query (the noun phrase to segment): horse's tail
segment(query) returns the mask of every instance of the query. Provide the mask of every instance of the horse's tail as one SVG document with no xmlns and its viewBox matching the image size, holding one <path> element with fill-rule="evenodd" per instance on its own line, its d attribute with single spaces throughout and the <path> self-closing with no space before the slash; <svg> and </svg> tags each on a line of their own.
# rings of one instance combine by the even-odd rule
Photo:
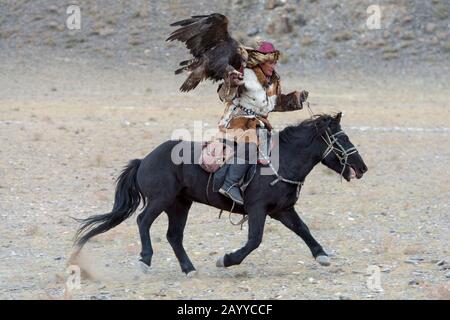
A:
<svg viewBox="0 0 450 320">
<path fill-rule="evenodd" d="M 115 227 L 131 216 L 137 209 L 142 200 L 145 207 L 146 199 L 139 187 L 136 178 L 138 169 L 142 160 L 138 159 L 134 159 L 129 162 L 120 175 L 117 180 L 114 203 L 112 211 L 109 213 L 91 216 L 85 219 L 76 219 L 83 224 L 78 230 L 75 237 L 75 244 L 80 250 L 89 239 L 97 235 L 105 232 Z"/>
</svg>

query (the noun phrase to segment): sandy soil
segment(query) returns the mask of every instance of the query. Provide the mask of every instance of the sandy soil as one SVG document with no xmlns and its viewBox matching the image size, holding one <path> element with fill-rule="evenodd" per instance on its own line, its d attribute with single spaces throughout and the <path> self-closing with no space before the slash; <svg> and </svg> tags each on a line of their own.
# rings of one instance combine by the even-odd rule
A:
<svg viewBox="0 0 450 320">
<path fill-rule="evenodd" d="M 151 229 L 155 254 L 150 274 L 142 274 L 137 265 L 140 242 L 134 217 L 109 232 L 94 239 L 87 245 L 78 263 L 91 277 L 82 277 L 81 287 L 65 297 L 80 299 L 202 299 L 213 298 L 266 299 L 449 299 L 450 185 L 448 173 L 450 162 L 450 94 L 448 88 L 433 83 L 432 79 L 380 78 L 376 81 L 342 75 L 341 79 L 322 76 L 287 79 L 284 83 L 286 90 L 301 86 L 309 90 L 311 105 L 316 112 L 344 111 L 343 126 L 364 157 L 370 171 L 361 180 L 341 183 L 337 175 L 319 165 L 309 177 L 296 207 L 315 236 L 332 258 L 331 267 L 320 267 L 312 258 L 305 243 L 276 221 L 268 219 L 263 244 L 240 265 L 229 269 L 216 269 L 215 262 L 219 256 L 241 246 L 246 239 L 247 225 L 242 230 L 230 224 L 226 215 L 218 220 L 218 210 L 202 205 L 193 205 L 185 234 L 185 246 L 199 272 L 195 278 L 188 278 L 183 274 L 165 237 L 167 218 L 162 214 Z M 197 93 L 183 95 L 176 92 L 181 79 L 168 74 L 134 70 L 132 65 L 119 71 L 109 66 L 99 68 L 64 60 L 46 67 L 30 65 L 26 68 L 18 63 L 2 64 L 0 82 L 0 215 L 0 297 L 4 299 L 59 299 L 64 297 L 67 265 L 77 224 L 69 216 L 82 217 L 110 211 L 112 204 L 115 178 L 128 160 L 143 157 L 158 144 L 171 137 L 172 130 L 179 128 L 193 129 L 193 121 L 203 120 L 208 128 L 213 127 L 223 111 L 211 85 L 203 85 Z M 280 127 L 300 121 L 309 115 L 306 110 L 288 114 L 272 114 L 272 122 Z M 374 292 L 367 287 L 369 265 L 380 266 L 383 292 Z"/>
</svg>

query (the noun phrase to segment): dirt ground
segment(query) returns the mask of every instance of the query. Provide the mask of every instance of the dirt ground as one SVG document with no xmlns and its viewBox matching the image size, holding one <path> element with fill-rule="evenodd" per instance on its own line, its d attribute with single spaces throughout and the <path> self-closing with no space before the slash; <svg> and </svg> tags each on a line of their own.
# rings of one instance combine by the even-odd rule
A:
<svg viewBox="0 0 450 320">
<path fill-rule="evenodd" d="M 205 128 L 213 128 L 223 111 L 212 86 L 204 84 L 197 92 L 183 95 L 176 90 L 182 80 L 170 74 L 146 70 L 137 71 L 133 65 L 119 70 L 107 65 L 101 67 L 65 60 L 44 66 L 14 62 L 6 64 L 3 59 L 0 81 L 0 238 L 0 299 L 221 299 L 449 299 L 450 187 L 449 177 L 450 153 L 450 92 L 448 87 L 436 84 L 432 78 L 415 80 L 401 75 L 374 79 L 345 75 L 338 78 L 327 75 L 286 79 L 283 84 L 287 91 L 298 87 L 309 89 L 311 105 L 315 112 L 344 111 L 343 127 L 362 155 L 369 169 L 362 180 L 341 183 L 338 175 L 319 165 L 308 178 L 296 207 L 316 238 L 330 255 L 332 263 L 330 267 L 319 266 L 312 258 L 307 247 L 298 237 L 276 221 L 268 219 L 262 245 L 240 265 L 227 269 L 216 269 L 215 262 L 219 256 L 243 245 L 247 234 L 247 225 L 241 230 L 229 223 L 227 214 L 218 220 L 218 210 L 197 204 L 192 207 L 185 234 L 184 245 L 199 273 L 194 278 L 186 278 L 165 238 L 167 219 L 164 214 L 154 223 L 151 232 L 155 252 L 150 274 L 142 274 L 137 264 L 140 245 L 135 216 L 111 231 L 95 238 L 87 245 L 78 263 L 90 276 L 82 275 L 81 288 L 66 293 L 67 266 L 77 225 L 71 218 L 109 212 L 112 206 L 115 178 L 128 160 L 143 157 L 160 143 L 170 138 L 173 130 L 179 128 L 193 129 L 194 121 L 203 120 Z M 308 118 L 307 110 L 286 114 L 273 114 L 270 119 L 279 128 Z M 373 265 L 380 267 L 381 293 L 368 288 L 368 267 Z"/>
</svg>

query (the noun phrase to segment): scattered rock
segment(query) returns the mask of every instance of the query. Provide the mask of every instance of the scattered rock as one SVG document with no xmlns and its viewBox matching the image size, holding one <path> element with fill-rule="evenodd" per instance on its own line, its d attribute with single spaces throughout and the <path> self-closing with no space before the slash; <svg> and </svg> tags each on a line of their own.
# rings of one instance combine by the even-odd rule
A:
<svg viewBox="0 0 450 320">
<path fill-rule="evenodd" d="M 235 278 L 248 278 L 249 276 L 248 272 L 246 271 L 241 271 L 243 272 L 239 272 L 234 275 Z"/>
<path fill-rule="evenodd" d="M 404 32 L 406 33 L 402 34 L 400 38 L 403 40 L 412 40 L 416 38 L 415 34 L 412 32 Z"/>
<path fill-rule="evenodd" d="M 64 29 L 64 24 L 62 24 L 56 21 L 50 21 L 49 23 L 48 21 L 47 27 L 51 30 L 59 31 L 63 31 Z"/>
<path fill-rule="evenodd" d="M 245 292 L 249 292 L 250 290 L 251 289 L 247 286 L 240 285 L 239 287 L 238 285 L 238 288 Z"/>
<path fill-rule="evenodd" d="M 436 33 L 436 34 L 439 40 L 443 41 L 447 39 L 449 35 L 449 32 L 443 31 L 439 32 Z"/>
<path fill-rule="evenodd" d="M 364 272 L 357 270 L 352 270 L 352 274 L 366 274 L 366 272 Z"/>
<path fill-rule="evenodd" d="M 432 23 L 427 23 L 426 28 L 425 26 L 425 31 L 428 33 L 433 33 L 436 29 L 436 24 Z"/>
<path fill-rule="evenodd" d="M 408 15 L 407 17 L 406 15 L 403 19 L 403 24 L 408 24 L 412 22 L 414 18 L 412 15 Z"/>
<path fill-rule="evenodd" d="M 328 271 L 331 273 L 335 273 L 333 274 L 340 273 L 345 272 L 343 271 L 345 270 L 340 267 L 333 267 L 335 268 L 332 268 Z"/>
<path fill-rule="evenodd" d="M 443 271 L 448 270 L 450 270 L 450 264 L 444 264 L 440 266 L 439 269 L 439 270 Z"/>
<path fill-rule="evenodd" d="M 277 7 L 283 6 L 285 3 L 285 1 L 273 0 L 266 0 L 265 7 L 265 9 L 270 10 L 272 10 Z"/>
<path fill-rule="evenodd" d="M 57 13 L 58 11 L 58 7 L 56 5 L 52 5 L 48 7 L 47 11 L 50 13 Z"/>
<path fill-rule="evenodd" d="M 434 45 L 438 45 L 439 43 L 439 39 L 436 37 L 432 37 L 430 41 L 429 42 L 430 44 L 434 46 Z"/>
<path fill-rule="evenodd" d="M 337 42 L 341 42 L 350 40 L 351 38 L 352 40 L 352 35 L 351 33 L 347 31 L 342 31 L 344 32 L 340 32 L 334 35 L 333 40 Z"/>
<path fill-rule="evenodd" d="M 280 32 L 285 34 L 286 33 L 291 33 L 293 29 L 293 28 L 291 24 L 288 16 L 287 15 L 283 15 L 280 19 L 280 26 L 281 24 Z"/>
<path fill-rule="evenodd" d="M 416 265 L 422 262 L 423 260 L 424 262 L 424 259 L 420 257 L 413 257 L 411 258 L 404 261 L 404 262 L 408 264 L 412 264 Z"/>
<path fill-rule="evenodd" d="M 330 59 L 331 59 L 337 56 L 337 52 L 333 49 L 328 49 L 325 53 L 325 58 Z"/>
<path fill-rule="evenodd" d="M 276 22 L 273 22 L 268 25 L 267 24 L 266 30 L 265 30 L 268 35 L 282 35 L 293 32 L 293 28 L 288 16 L 286 15 L 282 15 L 284 16 L 279 17 Z"/>
<path fill-rule="evenodd" d="M 317 284 L 318 282 L 319 281 L 311 277 L 309 278 L 308 279 L 309 283 L 313 284 Z"/>
<path fill-rule="evenodd" d="M 408 259 L 408 260 L 403 261 L 408 264 L 414 264 L 415 265 L 419 263 L 415 260 Z"/>
<path fill-rule="evenodd" d="M 400 48 L 404 49 L 405 48 L 411 47 L 414 43 L 414 41 L 404 41 L 400 44 Z"/>
<path fill-rule="evenodd" d="M 305 18 L 302 14 L 300 14 L 296 16 L 293 20 L 293 24 L 295 24 L 301 26 L 305 26 L 307 24 L 307 20 Z"/>
<path fill-rule="evenodd" d="M 417 280 L 412 280 L 408 282 L 408 285 L 412 285 L 415 286 L 420 284 L 421 283 Z"/>
<path fill-rule="evenodd" d="M 447 263 L 446 259 L 441 259 L 443 260 L 439 260 L 436 264 L 438 266 L 442 266 L 446 264 L 447 264 Z"/>
<path fill-rule="evenodd" d="M 253 28 L 252 28 L 247 31 L 247 35 L 250 37 L 252 37 L 258 35 L 260 32 L 259 28 L 255 28 L 257 27 Z"/>
</svg>

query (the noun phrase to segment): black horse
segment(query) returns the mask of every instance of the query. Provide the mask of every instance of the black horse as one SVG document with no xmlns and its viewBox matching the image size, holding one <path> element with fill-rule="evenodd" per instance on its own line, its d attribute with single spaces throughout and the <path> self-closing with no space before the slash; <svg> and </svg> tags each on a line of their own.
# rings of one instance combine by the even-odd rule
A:
<svg viewBox="0 0 450 320">
<path fill-rule="evenodd" d="M 341 175 L 348 181 L 353 178 L 361 178 L 367 169 L 363 160 L 340 126 L 341 114 L 335 116 L 325 115 L 316 116 L 297 125 L 288 127 L 279 133 L 279 171 L 271 175 L 260 175 L 261 165 L 258 165 L 253 179 L 244 191 L 244 206 L 236 206 L 234 212 L 248 215 L 248 239 L 246 244 L 239 250 L 226 254 L 217 261 L 217 267 L 227 267 L 241 263 L 245 257 L 260 245 L 267 215 L 279 221 L 302 238 L 308 246 L 314 258 L 322 265 L 330 265 L 329 259 L 322 247 L 313 237 L 308 228 L 298 215 L 294 208 L 302 182 L 314 167 L 320 162 Z M 168 216 L 167 240 L 171 245 L 183 271 L 187 274 L 195 270 L 183 246 L 183 235 L 190 207 L 194 201 L 210 205 L 220 209 L 229 210 L 233 204 L 231 200 L 216 192 L 212 192 L 212 187 L 209 182 L 209 174 L 196 164 L 177 164 L 172 161 L 171 154 L 174 147 L 181 143 L 187 144 L 192 149 L 199 147 L 199 143 L 172 140 L 164 142 L 143 159 L 132 160 L 118 178 L 113 209 L 110 213 L 92 216 L 83 220 L 76 237 L 76 245 L 79 250 L 89 239 L 118 225 L 133 214 L 143 201 L 143 209 L 137 220 L 142 245 L 141 258 L 142 265 L 146 270 L 150 266 L 153 253 L 150 237 L 150 226 L 164 210 Z"/>
</svg>

